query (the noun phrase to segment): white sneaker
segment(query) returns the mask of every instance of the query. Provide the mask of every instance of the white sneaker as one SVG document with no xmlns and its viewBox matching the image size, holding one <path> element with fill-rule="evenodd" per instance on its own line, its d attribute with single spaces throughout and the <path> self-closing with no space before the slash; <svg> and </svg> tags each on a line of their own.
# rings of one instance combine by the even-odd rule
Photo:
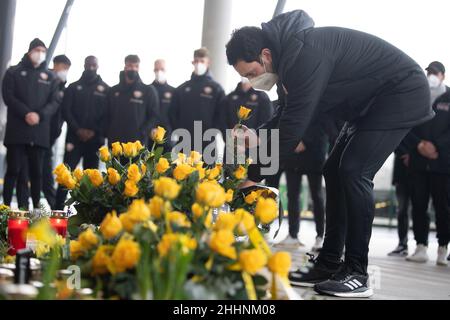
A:
<svg viewBox="0 0 450 320">
<path fill-rule="evenodd" d="M 424 263 L 428 261 L 427 246 L 423 245 L 424 244 L 420 244 L 418 245 L 417 246 L 415 252 L 411 255 L 407 257 L 406 258 L 407 261 L 422 263 Z"/>
<path fill-rule="evenodd" d="M 322 237 L 318 236 L 317 238 L 316 236 L 315 243 L 312 248 L 312 251 L 318 251 L 322 249 L 324 240 Z"/>
<path fill-rule="evenodd" d="M 437 262 L 436 260 L 437 265 L 442 266 L 447 266 L 448 264 L 447 258 L 447 254 L 448 250 L 447 247 L 441 246 L 438 249 Z"/>
<path fill-rule="evenodd" d="M 274 245 L 277 247 L 278 247 L 297 248 L 306 246 L 297 238 L 293 238 L 289 235 L 284 240 Z"/>
</svg>

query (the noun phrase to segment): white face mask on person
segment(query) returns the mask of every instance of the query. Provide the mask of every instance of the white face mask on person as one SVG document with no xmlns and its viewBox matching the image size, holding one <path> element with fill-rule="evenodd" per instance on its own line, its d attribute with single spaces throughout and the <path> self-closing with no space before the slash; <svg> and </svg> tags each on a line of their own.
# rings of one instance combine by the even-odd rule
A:
<svg viewBox="0 0 450 320">
<path fill-rule="evenodd" d="M 262 61 L 262 62 L 264 69 L 264 73 L 252 79 L 250 79 L 250 82 L 253 88 L 257 90 L 268 91 L 270 91 L 274 85 L 278 82 L 278 75 L 274 73 L 271 73 L 267 72 L 266 67 L 264 61 Z"/>
<path fill-rule="evenodd" d="M 155 78 L 157 82 L 162 84 L 166 82 L 167 78 L 166 77 L 166 73 L 164 71 L 160 70 L 155 72 Z"/>
<path fill-rule="evenodd" d="M 30 59 L 34 64 L 39 65 L 43 63 L 45 61 L 46 57 L 46 53 L 41 51 L 33 51 L 30 55 Z"/>
<path fill-rule="evenodd" d="M 439 87 L 441 85 L 441 81 L 436 75 L 432 74 L 428 76 L 429 87 L 432 89 Z"/>
<path fill-rule="evenodd" d="M 63 82 L 66 82 L 67 80 L 68 71 L 66 70 L 63 70 L 56 72 L 56 76 Z"/>
<path fill-rule="evenodd" d="M 194 65 L 194 71 L 196 75 L 201 76 L 205 74 L 207 72 L 208 68 L 206 64 L 202 63 L 199 62 Z"/>
</svg>

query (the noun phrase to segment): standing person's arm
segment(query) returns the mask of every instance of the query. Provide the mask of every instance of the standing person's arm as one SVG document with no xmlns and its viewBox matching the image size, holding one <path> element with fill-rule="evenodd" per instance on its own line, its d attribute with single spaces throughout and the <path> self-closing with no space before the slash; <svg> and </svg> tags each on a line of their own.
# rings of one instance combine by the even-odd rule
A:
<svg viewBox="0 0 450 320">
<path fill-rule="evenodd" d="M 158 121 L 160 121 L 159 112 L 158 113 L 159 107 L 159 101 L 157 93 L 155 88 L 152 86 L 148 88 L 148 92 L 149 98 L 145 106 L 146 110 L 145 115 L 146 113 L 145 119 L 140 129 L 141 134 L 143 135 L 145 139 L 150 136 L 151 130 L 157 126 Z"/>
<path fill-rule="evenodd" d="M 43 119 L 50 119 L 57 111 L 60 104 L 61 99 L 60 101 L 59 95 L 58 84 L 56 80 L 52 80 L 54 81 L 51 81 L 50 86 L 51 86 L 46 105 L 40 110 L 37 112 L 39 116 L 41 122 Z"/>
<path fill-rule="evenodd" d="M 179 92 L 180 92 L 179 88 L 178 88 L 174 90 L 171 102 L 169 107 L 168 114 L 169 123 L 172 130 L 176 130 L 178 128 L 179 110 L 180 106 L 179 97 Z"/>
<path fill-rule="evenodd" d="M 66 122 L 67 122 L 68 128 L 70 130 L 74 133 L 76 134 L 80 127 L 77 120 L 76 119 L 73 112 L 74 104 L 74 93 L 73 86 L 69 86 L 66 90 L 62 104 L 63 117 Z"/>
<path fill-rule="evenodd" d="M 28 106 L 16 97 L 16 85 L 12 69 L 8 69 L 3 79 L 2 91 L 3 99 L 5 104 L 8 108 L 12 112 L 18 117 L 25 121 L 25 116 L 32 111 Z"/>
</svg>

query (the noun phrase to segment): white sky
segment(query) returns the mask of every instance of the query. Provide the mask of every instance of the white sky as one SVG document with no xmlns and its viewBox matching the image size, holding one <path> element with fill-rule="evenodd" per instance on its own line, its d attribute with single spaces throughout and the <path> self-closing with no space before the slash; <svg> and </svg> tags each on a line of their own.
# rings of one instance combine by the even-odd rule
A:
<svg viewBox="0 0 450 320">
<path fill-rule="evenodd" d="M 188 79 L 192 70 L 191 62 L 193 49 L 200 48 L 204 0 L 76 0 L 71 13 L 67 29 L 63 34 L 55 54 L 67 53 L 73 64 L 68 79 L 70 83 L 78 79 L 83 69 L 83 61 L 85 56 L 93 54 L 99 58 L 100 64 L 99 72 L 108 84 L 113 85 L 118 82 L 118 72 L 123 69 L 123 59 L 127 54 L 134 53 L 141 57 L 141 76 L 146 83 L 153 81 L 153 60 L 162 57 L 167 60 L 169 71 L 169 82 L 173 85 L 178 85 Z M 390 42 L 406 52 L 423 67 L 433 60 L 439 60 L 450 69 L 449 13 L 450 0 L 380 0 L 374 1 L 358 0 L 288 0 L 285 10 L 303 9 L 308 12 L 315 21 L 317 26 L 338 26 L 356 29 L 374 34 Z M 18 0 L 15 24 L 12 64 L 16 64 L 27 50 L 29 42 L 35 37 L 40 37 L 48 46 L 66 1 L 62 0 Z M 246 25 L 258 25 L 271 19 L 277 0 L 231 0 L 232 4 L 232 18 L 230 30 Z M 227 66 L 228 70 L 227 92 L 233 89 L 239 78 L 232 68 Z M 385 183 L 390 183 L 390 177 L 378 177 Z"/>
</svg>

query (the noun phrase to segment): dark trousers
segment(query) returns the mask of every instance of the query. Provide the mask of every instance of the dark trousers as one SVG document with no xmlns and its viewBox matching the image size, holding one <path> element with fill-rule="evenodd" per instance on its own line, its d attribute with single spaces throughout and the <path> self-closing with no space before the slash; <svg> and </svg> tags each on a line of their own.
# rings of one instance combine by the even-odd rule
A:
<svg viewBox="0 0 450 320">
<path fill-rule="evenodd" d="M 289 233 L 291 237 L 296 238 L 298 237 L 300 226 L 300 209 L 299 202 L 301 194 L 301 183 L 303 174 L 299 168 L 284 169 L 286 175 L 287 185 L 288 211 Z M 322 190 L 322 175 L 319 173 L 308 173 L 307 175 L 310 192 L 313 204 L 313 210 L 317 236 L 323 237 L 324 231 L 324 218 L 325 214 L 324 205 L 324 198 Z M 279 180 L 284 170 L 280 170 L 277 174 L 266 178 L 266 184 L 271 187 L 279 189 Z"/>
<path fill-rule="evenodd" d="M 388 157 L 400 143 L 410 129 L 386 130 L 359 130 L 347 124 L 343 129 L 324 167 L 324 174 L 326 185 L 326 233 L 323 248 L 319 255 L 319 261 L 337 266 L 345 245 L 345 263 L 351 267 L 356 273 L 367 274 L 369 244 L 371 235 L 374 212 L 373 178 Z"/>
<path fill-rule="evenodd" d="M 408 242 L 409 220 L 409 212 L 411 197 L 411 179 L 408 177 L 402 181 L 397 183 L 395 187 L 397 202 L 398 203 L 397 210 L 397 227 L 400 245 L 407 246 Z"/>
<path fill-rule="evenodd" d="M 70 151 L 66 151 L 64 155 L 64 163 L 69 166 L 71 170 L 74 170 L 77 166 L 81 159 L 83 160 L 83 169 L 97 169 L 99 164 L 99 160 L 97 154 L 99 146 L 98 143 L 81 143 L 79 144 L 74 144 L 74 148 Z M 62 186 L 58 186 L 56 194 L 55 209 L 58 210 L 63 210 L 68 191 Z"/>
<path fill-rule="evenodd" d="M 438 242 L 440 246 L 447 246 L 450 240 L 450 175 L 441 173 L 419 172 L 412 172 L 412 208 L 413 228 L 415 239 L 418 244 L 428 245 L 428 239 L 430 224 L 430 218 L 428 212 L 428 207 L 430 196 L 434 207 Z"/>
<path fill-rule="evenodd" d="M 34 208 L 39 208 L 40 194 L 42 186 L 42 167 L 44 154 L 46 149 L 38 146 L 22 145 L 9 145 L 7 148 L 7 153 L 6 157 L 7 163 L 7 168 L 4 181 L 4 186 L 3 197 L 5 205 L 10 205 L 12 198 L 14 188 L 17 182 L 19 187 L 28 181 L 27 177 L 29 174 L 29 178 L 31 185 L 31 194 Z M 22 193 L 26 191 L 21 187 L 17 188 L 19 194 L 17 195 L 18 199 L 22 202 L 25 197 Z M 22 170 L 24 166 L 24 158 L 28 166 L 28 170 Z M 25 206 L 24 203 L 20 203 L 19 206 Z M 19 179 L 24 180 L 26 181 L 18 181 Z M 26 203 L 26 208 L 29 206 Z"/>
</svg>

